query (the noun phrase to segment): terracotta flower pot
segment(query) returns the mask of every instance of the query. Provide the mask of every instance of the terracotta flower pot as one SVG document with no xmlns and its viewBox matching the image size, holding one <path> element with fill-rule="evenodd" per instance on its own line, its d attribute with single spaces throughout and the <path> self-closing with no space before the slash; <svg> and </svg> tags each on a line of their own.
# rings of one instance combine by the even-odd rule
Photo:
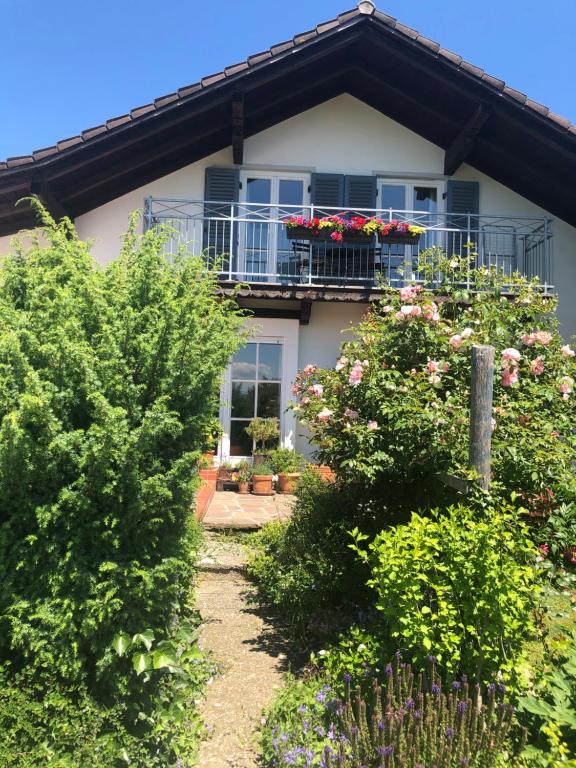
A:
<svg viewBox="0 0 576 768">
<path fill-rule="evenodd" d="M 238 493 L 241 494 L 248 494 L 249 492 L 249 482 L 238 482 Z"/>
<path fill-rule="evenodd" d="M 209 466 L 212 467 L 214 462 L 214 457 L 215 453 L 212 449 L 211 451 L 206 451 L 202 454 L 202 458 L 204 459 L 206 463 L 209 463 Z"/>
<path fill-rule="evenodd" d="M 273 487 L 273 479 L 272 475 L 259 475 L 255 473 L 252 479 L 252 494 L 266 496 L 274 495 Z"/>
<path fill-rule="evenodd" d="M 284 494 L 293 494 L 301 474 L 298 472 L 292 472 L 290 473 L 278 473 L 278 492 Z"/>
<path fill-rule="evenodd" d="M 336 478 L 334 471 L 330 467 L 326 465 L 312 465 L 312 470 L 322 477 L 324 479 L 329 482 L 334 482 Z"/>
</svg>

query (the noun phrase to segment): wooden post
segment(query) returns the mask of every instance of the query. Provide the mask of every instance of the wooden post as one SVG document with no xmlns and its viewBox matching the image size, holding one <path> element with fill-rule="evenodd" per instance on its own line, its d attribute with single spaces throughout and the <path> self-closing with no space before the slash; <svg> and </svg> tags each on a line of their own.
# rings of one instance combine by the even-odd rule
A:
<svg viewBox="0 0 576 768">
<path fill-rule="evenodd" d="M 494 364 L 495 351 L 494 347 L 487 345 L 473 345 L 472 350 L 472 379 L 471 384 L 469 466 L 476 470 L 480 477 L 479 484 L 484 490 L 489 490 L 491 475 L 491 452 L 492 418 Z"/>
</svg>

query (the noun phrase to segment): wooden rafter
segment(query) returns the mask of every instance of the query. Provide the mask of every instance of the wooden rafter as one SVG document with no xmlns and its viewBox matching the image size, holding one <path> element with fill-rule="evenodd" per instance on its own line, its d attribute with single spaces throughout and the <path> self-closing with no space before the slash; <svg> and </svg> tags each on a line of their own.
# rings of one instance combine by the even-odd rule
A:
<svg viewBox="0 0 576 768">
<path fill-rule="evenodd" d="M 233 160 L 235 165 L 243 165 L 244 138 L 244 98 L 243 94 L 235 94 L 232 100 L 232 138 Z"/>
<path fill-rule="evenodd" d="M 454 174 L 466 159 L 474 147 L 475 142 L 483 127 L 492 114 L 492 108 L 484 104 L 480 104 L 460 132 L 445 151 L 444 174 L 450 176 Z"/>
<path fill-rule="evenodd" d="M 37 196 L 40 201 L 48 211 L 54 219 L 58 221 L 65 217 L 73 219 L 73 217 L 67 209 L 62 204 L 54 193 L 53 189 L 45 182 L 32 182 L 30 189 L 31 193 Z"/>
</svg>

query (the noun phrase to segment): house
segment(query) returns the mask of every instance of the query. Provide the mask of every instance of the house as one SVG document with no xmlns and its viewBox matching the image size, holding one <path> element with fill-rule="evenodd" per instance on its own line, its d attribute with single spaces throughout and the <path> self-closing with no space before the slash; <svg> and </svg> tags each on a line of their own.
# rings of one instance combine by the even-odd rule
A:
<svg viewBox="0 0 576 768">
<path fill-rule="evenodd" d="M 35 192 L 55 216 L 71 215 L 82 238 L 97 238 L 92 253 L 103 263 L 116 256 L 130 212 L 141 208 L 144 228 L 168 222 L 175 230 L 168 251 L 184 243 L 192 253 L 222 254 L 221 289 L 226 292 L 242 281 L 239 302 L 253 310 L 259 334 L 232 362 L 222 396 L 222 457 L 243 455 L 251 450 L 244 428 L 254 415 L 281 416 L 283 443 L 307 451 L 307 443 L 287 406 L 295 371 L 311 362 L 333 366 L 345 328 L 359 320 L 369 304 L 383 292 L 379 280 L 401 286 L 400 264 L 411 266 L 418 249 L 435 244 L 463 254 L 466 242 L 475 242 L 480 262 L 538 277 L 543 291 L 559 290 L 559 317 L 566 337 L 576 331 L 576 184 L 576 126 L 410 28 L 363 1 L 355 9 L 196 83 L 45 149 L 0 164 L 0 253 L 14 231 L 35 225 L 31 211 L 15 201 Z M 344 245 L 288 239 L 282 222 L 289 214 L 319 215 L 351 210 L 426 226 L 419 245 Z"/>
</svg>

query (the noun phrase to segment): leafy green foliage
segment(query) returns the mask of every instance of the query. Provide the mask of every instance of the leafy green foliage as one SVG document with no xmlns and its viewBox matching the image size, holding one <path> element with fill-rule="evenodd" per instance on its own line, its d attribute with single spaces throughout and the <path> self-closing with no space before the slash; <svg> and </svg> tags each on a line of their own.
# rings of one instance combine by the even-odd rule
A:
<svg viewBox="0 0 576 768">
<path fill-rule="evenodd" d="M 313 471 L 305 471 L 296 490 L 296 499 L 291 519 L 285 523 L 270 523 L 251 538 L 252 550 L 248 565 L 249 573 L 256 583 L 260 599 L 273 606 L 296 633 L 305 634 L 311 639 L 311 634 L 322 634 L 324 614 L 336 608 L 353 610 L 357 603 L 363 604 L 367 597 L 366 582 L 369 572 L 350 551 L 348 531 L 352 520 L 361 521 L 365 531 L 377 527 L 371 510 L 358 510 L 352 493 L 344 494 L 336 484 L 328 483 Z"/>
<path fill-rule="evenodd" d="M 428 519 L 415 514 L 409 523 L 380 533 L 365 551 L 360 544 L 366 537 L 357 531 L 353 532 L 356 542 L 354 548 L 371 569 L 370 585 L 377 591 L 376 604 L 391 640 L 399 649 L 406 650 L 417 669 L 423 669 L 430 654 L 437 658 L 439 666 L 448 678 L 465 673 L 475 680 L 490 682 L 500 672 L 513 680 L 524 640 L 532 628 L 530 612 L 531 602 L 536 590 L 534 570 L 530 562 L 534 553 L 525 529 L 516 523 L 515 516 L 507 511 L 478 514 L 465 507 L 451 507 L 444 514 L 434 511 Z"/>
<path fill-rule="evenodd" d="M 218 402 L 220 377 L 231 355 L 242 341 L 241 313 L 233 301 L 215 296 L 215 275 L 206 271 L 200 259 L 188 258 L 169 265 L 163 255 L 164 236 L 151 232 L 136 237 L 134 221 L 119 258 L 105 269 L 95 267 L 87 244 L 80 241 L 69 221 L 56 226 L 43 210 L 44 235 L 27 250 L 19 248 L 2 263 L 0 286 L 0 660 L 11 660 L 11 674 L 23 670 L 37 682 L 57 674 L 62 686 L 82 687 L 102 702 L 123 696 L 139 701 L 143 686 L 126 658 L 116 653 L 124 648 L 126 634 L 139 644 L 169 642 L 172 629 L 184 612 L 199 534 L 191 510 L 196 485 L 197 463 Z M 160 669 L 144 698 L 153 699 L 164 679 Z"/>
<path fill-rule="evenodd" d="M 285 473 L 295 473 L 303 471 L 305 464 L 304 457 L 294 450 L 287 448 L 279 448 L 268 453 L 268 459 L 274 471 L 274 474 Z"/>
</svg>

